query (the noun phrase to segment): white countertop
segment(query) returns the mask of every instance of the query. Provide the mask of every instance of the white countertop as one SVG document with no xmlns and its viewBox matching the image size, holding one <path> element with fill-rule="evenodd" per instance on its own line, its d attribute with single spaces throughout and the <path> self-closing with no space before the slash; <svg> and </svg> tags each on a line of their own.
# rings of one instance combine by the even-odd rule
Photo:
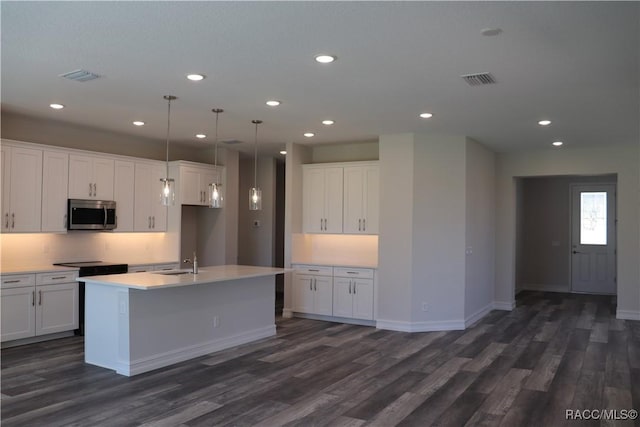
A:
<svg viewBox="0 0 640 427">
<path fill-rule="evenodd" d="M 179 275 L 161 274 L 168 272 L 146 272 L 83 277 L 76 280 L 82 281 L 88 284 L 97 284 L 114 286 L 142 290 L 149 290 L 161 288 L 176 287 L 235 280 L 258 277 L 271 276 L 292 271 L 291 269 L 238 265 L 225 265 L 221 266 L 201 267 L 198 274 L 185 274 Z"/>
<path fill-rule="evenodd" d="M 1 270 L 1 275 L 14 274 L 31 274 L 42 273 L 55 272 L 74 271 L 78 271 L 77 267 L 56 266 L 49 264 L 47 265 L 23 265 L 19 266 L 11 265 L 2 265 Z"/>
</svg>

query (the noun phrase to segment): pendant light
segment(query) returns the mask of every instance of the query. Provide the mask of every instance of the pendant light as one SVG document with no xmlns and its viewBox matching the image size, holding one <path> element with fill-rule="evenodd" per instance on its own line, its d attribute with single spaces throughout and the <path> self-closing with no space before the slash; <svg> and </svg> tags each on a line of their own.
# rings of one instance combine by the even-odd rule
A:
<svg viewBox="0 0 640 427">
<path fill-rule="evenodd" d="M 175 205 L 175 183 L 174 179 L 169 178 L 169 145 L 170 127 L 171 105 L 171 101 L 177 99 L 177 97 L 170 95 L 166 95 L 163 97 L 168 103 L 167 133 L 166 140 L 166 177 L 160 179 L 162 187 L 160 196 L 161 204 L 165 206 Z"/>
<path fill-rule="evenodd" d="M 220 181 L 220 177 L 219 172 L 217 168 L 218 148 L 218 121 L 220 112 L 221 114 L 225 110 L 216 108 L 211 110 L 216 114 L 215 131 L 214 154 L 214 166 L 216 169 L 215 181 L 209 184 L 209 208 L 221 208 L 223 203 L 222 184 L 218 181 Z"/>
<path fill-rule="evenodd" d="M 262 195 L 260 188 L 257 187 L 257 141 L 258 125 L 263 122 L 260 120 L 252 120 L 252 123 L 255 124 L 254 154 L 254 186 L 250 189 L 249 196 L 249 210 L 261 210 Z"/>
</svg>

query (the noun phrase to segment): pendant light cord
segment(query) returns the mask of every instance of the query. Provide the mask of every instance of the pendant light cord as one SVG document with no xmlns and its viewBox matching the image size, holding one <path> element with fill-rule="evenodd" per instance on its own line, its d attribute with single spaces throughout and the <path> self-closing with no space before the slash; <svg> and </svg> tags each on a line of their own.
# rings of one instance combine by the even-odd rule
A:
<svg viewBox="0 0 640 427">
<path fill-rule="evenodd" d="M 170 114 L 171 106 L 171 97 L 169 96 L 167 97 L 168 103 L 168 114 L 167 127 L 166 148 L 166 176 L 168 179 L 169 175 L 169 144 L 170 126 L 170 122 L 171 112 Z"/>
<path fill-rule="evenodd" d="M 216 111 L 215 135 L 214 157 L 214 166 L 217 167 L 218 151 L 218 125 L 219 111 Z"/>
<path fill-rule="evenodd" d="M 258 126 L 259 122 L 255 120 L 255 128 L 254 149 L 254 188 L 257 188 L 257 140 Z"/>
</svg>

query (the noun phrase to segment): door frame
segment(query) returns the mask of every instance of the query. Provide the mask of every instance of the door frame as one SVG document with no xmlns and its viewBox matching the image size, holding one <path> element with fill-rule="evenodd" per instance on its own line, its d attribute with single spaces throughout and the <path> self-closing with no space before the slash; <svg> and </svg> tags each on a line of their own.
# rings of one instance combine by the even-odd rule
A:
<svg viewBox="0 0 640 427">
<path fill-rule="evenodd" d="M 613 222 L 614 228 L 613 232 L 615 236 L 614 255 L 615 283 L 615 291 L 614 296 L 618 296 L 618 283 L 617 279 L 618 271 L 618 259 L 617 255 L 618 239 L 618 202 L 617 191 L 618 185 L 617 180 L 612 182 L 604 182 L 600 181 L 588 182 L 577 182 L 569 184 L 569 201 L 570 205 L 569 212 L 570 217 L 569 220 L 568 241 L 570 242 L 569 247 L 569 252 L 567 255 L 569 259 L 569 293 L 583 293 L 573 291 L 573 256 L 572 258 L 573 242 L 574 217 L 573 192 L 575 187 L 587 186 L 612 185 L 614 189 L 614 199 L 613 203 L 614 207 L 615 215 Z M 602 294 L 606 296 L 610 294 Z"/>
</svg>

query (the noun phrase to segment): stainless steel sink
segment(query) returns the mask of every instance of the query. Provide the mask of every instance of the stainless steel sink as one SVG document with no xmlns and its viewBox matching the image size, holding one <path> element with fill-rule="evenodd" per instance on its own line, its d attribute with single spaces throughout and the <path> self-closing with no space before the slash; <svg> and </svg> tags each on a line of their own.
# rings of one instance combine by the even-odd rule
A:
<svg viewBox="0 0 640 427">
<path fill-rule="evenodd" d="M 154 274 L 169 275 L 178 275 L 193 274 L 192 271 L 188 270 L 173 270 L 171 271 L 164 271 L 154 272 Z"/>
</svg>

